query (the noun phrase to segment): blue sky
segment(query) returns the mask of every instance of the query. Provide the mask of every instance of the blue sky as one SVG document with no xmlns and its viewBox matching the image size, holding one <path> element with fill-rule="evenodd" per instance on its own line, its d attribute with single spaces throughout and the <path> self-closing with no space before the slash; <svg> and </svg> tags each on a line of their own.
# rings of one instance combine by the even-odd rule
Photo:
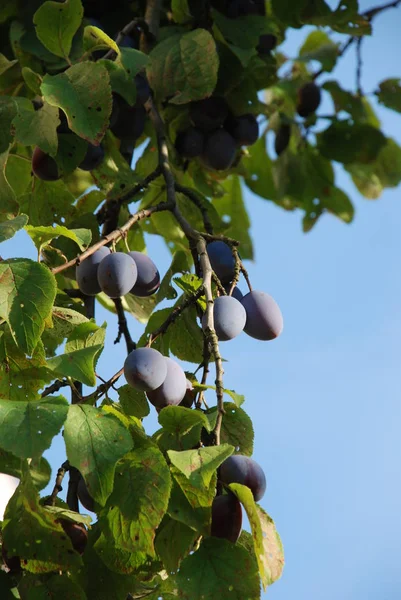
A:
<svg viewBox="0 0 401 600">
<path fill-rule="evenodd" d="M 260 342 L 243 335 L 223 345 L 226 386 L 246 395 L 245 408 L 255 423 L 255 459 L 265 468 L 268 487 L 261 504 L 275 520 L 286 550 L 286 567 L 282 578 L 263 596 L 272 600 L 306 599 L 311 600 L 399 600 L 401 593 L 401 479 L 400 475 L 401 453 L 401 282 L 400 271 L 401 241 L 401 189 L 387 190 L 377 202 L 362 199 L 347 175 L 338 170 L 337 184 L 349 194 L 357 208 L 354 222 L 348 226 L 328 215 L 322 217 L 310 234 L 302 234 L 300 213 L 287 213 L 246 191 L 246 200 L 251 219 L 256 261 L 247 265 L 254 288 L 269 292 L 280 304 L 286 325 L 282 337 L 272 342 Z M 363 88 L 371 93 L 379 80 L 400 75 L 398 39 L 401 22 L 401 8 L 376 18 L 374 37 L 363 44 Z M 99 373 L 107 379 L 123 365 L 124 345 L 112 346 L 116 333 L 115 319 L 97 304 L 98 323 L 108 320 L 107 347 L 99 364 Z M 0 246 L 1 257 L 35 256 L 34 247 L 23 232 Z M 355 55 L 351 49 L 335 73 L 344 88 L 355 89 Z M 401 115 L 379 108 L 378 113 L 385 132 L 401 143 Z M 170 259 L 160 240 L 151 238 L 147 249 L 164 274 Z M 55 468 L 65 459 L 61 438 L 47 455 Z M 292 57 L 306 33 L 293 32 L 283 48 Z M 138 338 L 144 328 L 131 319 L 130 325 L 134 338 Z M 157 426 L 154 414 L 148 420 L 149 432 Z M 372 4 L 360 2 L 362 11 Z"/>
</svg>

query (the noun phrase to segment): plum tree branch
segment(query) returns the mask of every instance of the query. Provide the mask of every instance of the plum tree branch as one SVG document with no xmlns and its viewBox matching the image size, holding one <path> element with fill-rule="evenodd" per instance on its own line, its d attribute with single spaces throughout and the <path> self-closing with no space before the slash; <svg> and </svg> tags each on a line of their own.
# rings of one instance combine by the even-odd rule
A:
<svg viewBox="0 0 401 600">
<path fill-rule="evenodd" d="M 114 301 L 118 317 L 118 334 L 114 344 L 116 344 L 120 342 L 122 335 L 124 337 L 126 344 L 128 354 L 136 348 L 136 345 L 131 336 L 129 331 L 128 324 L 122 302 L 121 298 L 115 298 Z"/>
<path fill-rule="evenodd" d="M 132 215 L 128 221 L 120 228 L 115 230 L 106 236 L 101 240 L 73 259 L 59 266 L 52 269 L 52 273 L 55 275 L 65 270 L 78 264 L 83 260 L 91 255 L 103 246 L 112 242 L 116 242 L 125 236 L 131 227 L 137 222 L 150 217 L 154 213 L 171 209 L 171 205 L 167 202 L 162 202 L 157 205 L 147 209 L 143 209 Z"/>
<path fill-rule="evenodd" d="M 55 484 L 51 494 L 46 500 L 45 503 L 46 505 L 55 506 L 56 500 L 58 493 L 62 491 L 62 484 L 65 474 L 69 470 L 70 466 L 68 461 L 65 461 L 58 470 L 57 472 Z"/>
<path fill-rule="evenodd" d="M 112 388 L 114 385 L 123 374 L 125 369 L 121 368 L 118 372 L 111 377 L 108 381 L 104 382 L 97 387 L 95 391 L 90 394 L 86 396 L 82 397 L 81 404 L 88 404 L 93 405 L 96 401 L 100 399 L 102 395 L 106 394 L 110 388 Z"/>
<path fill-rule="evenodd" d="M 208 211 L 196 193 L 192 190 L 176 182 L 175 187 L 176 191 L 186 196 L 199 210 L 201 213 L 206 233 L 213 235 L 213 228 L 212 224 L 210 220 Z"/>
</svg>

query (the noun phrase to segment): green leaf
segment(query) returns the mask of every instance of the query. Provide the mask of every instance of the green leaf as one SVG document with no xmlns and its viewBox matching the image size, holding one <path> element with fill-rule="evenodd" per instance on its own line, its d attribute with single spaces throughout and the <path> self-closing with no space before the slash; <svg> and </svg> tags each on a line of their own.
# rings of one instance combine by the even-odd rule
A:
<svg viewBox="0 0 401 600">
<path fill-rule="evenodd" d="M 209 487 L 211 480 L 217 469 L 222 463 L 227 458 L 233 453 L 234 448 L 226 443 L 219 446 L 207 447 L 191 450 L 179 452 L 171 450 L 167 453 L 172 464 L 188 478 L 191 484 L 200 487 Z"/>
<path fill-rule="evenodd" d="M 16 201 L 15 193 L 8 181 L 5 173 L 8 156 L 8 151 L 4 151 L 0 156 L 0 222 L 10 219 L 18 215 L 19 209 L 18 204 Z"/>
<path fill-rule="evenodd" d="M 28 221 L 28 216 L 22 214 L 12 219 L 0 223 L 0 243 L 6 240 L 11 238 L 21 229 L 26 225 Z"/>
<path fill-rule="evenodd" d="M 18 589 L 14 587 L 14 583 L 8 574 L 4 571 L 0 571 L 0 595 L 3 600 L 15 600 L 20 597 L 17 590 Z"/>
<path fill-rule="evenodd" d="M 264 589 L 281 577 L 284 565 L 284 560 L 283 547 L 273 521 L 265 512 L 264 510 L 255 503 L 252 492 L 245 486 L 238 484 L 230 484 L 229 487 L 235 494 L 245 508 L 251 526 L 254 543 L 255 552 Z"/>
<path fill-rule="evenodd" d="M 45 320 L 50 313 L 56 293 L 56 287 L 55 278 L 46 267 L 27 259 L 10 259 L 0 263 L 0 317 L 8 322 L 13 336 L 17 344 L 25 353 L 31 355 L 45 326 Z"/>
<path fill-rule="evenodd" d="M 83 405 L 72 405 L 69 409 L 68 417 L 65 424 L 64 435 L 68 458 L 71 464 L 78 468 L 84 478 L 90 494 L 98 504 L 104 505 L 113 489 L 113 479 L 117 461 L 132 448 L 132 440 L 127 429 L 121 424 L 119 420 L 100 409 Z"/>
<path fill-rule="evenodd" d="M 224 403 L 225 414 L 222 422 L 221 433 L 221 439 L 222 443 L 230 444 L 235 447 L 235 452 L 243 455 L 252 456 L 253 452 L 254 433 L 252 421 L 245 411 L 232 403 Z M 217 415 L 217 408 L 213 407 L 206 412 L 209 419 L 214 419 L 213 426 Z"/>
<path fill-rule="evenodd" d="M 22 68 L 22 75 L 24 80 L 26 84 L 35 95 L 41 95 L 40 86 L 42 82 L 42 76 L 35 72 L 29 67 L 26 66 Z"/>
<path fill-rule="evenodd" d="M 37 145 L 45 152 L 52 156 L 56 155 L 58 144 L 57 132 L 56 129 L 60 122 L 58 115 L 58 109 L 45 102 L 43 107 L 36 111 L 19 109 L 18 113 L 12 122 L 15 129 L 15 138 L 21 143 L 26 146 Z"/>
<path fill-rule="evenodd" d="M 17 402 L 6 400 L 0 400 L 0 446 L 4 449 L 21 458 L 39 457 L 51 444 L 53 438 L 60 430 L 66 418 L 68 410 L 68 401 L 62 396 L 45 398 L 39 401 Z"/>
<path fill-rule="evenodd" d="M 21 598 L 29 600 L 47 600 L 55 598 L 59 600 L 87 600 L 87 597 L 83 589 L 66 574 L 59 573 L 43 580 L 39 580 L 36 576 L 27 576 L 23 577 L 18 587 L 22 595 Z"/>
<path fill-rule="evenodd" d="M 46 349 L 47 356 L 54 354 L 57 347 L 63 342 L 65 338 L 69 336 L 78 324 L 88 322 L 88 320 L 85 316 L 78 312 L 68 308 L 54 306 L 52 310 L 51 319 L 51 324 L 50 322 L 46 324 L 46 328 L 42 336 L 42 339 Z"/>
<path fill-rule="evenodd" d="M 214 22 L 225 39 L 240 49 L 255 49 L 259 41 L 260 35 L 268 32 L 269 26 L 265 19 L 260 18 L 260 16 L 252 15 L 245 16 L 233 19 L 227 17 L 213 9 L 212 14 Z"/>
<path fill-rule="evenodd" d="M 104 49 L 111 49 L 118 55 L 120 54 L 120 50 L 118 46 L 115 41 L 111 38 L 101 29 L 95 26 L 89 25 L 84 28 L 84 38 L 83 36 L 84 51 L 92 53 L 97 50 Z"/>
<path fill-rule="evenodd" d="M 24 157 L 13 154 L 10 154 L 7 161 L 5 173 L 8 181 L 16 196 L 19 200 L 22 195 L 29 191 L 32 180 L 32 169 L 31 160 Z"/>
<path fill-rule="evenodd" d="M 114 572 L 122 574 L 130 574 L 140 567 L 145 563 L 148 563 L 145 568 L 148 568 L 149 564 L 149 559 L 148 555 L 142 552 L 132 552 L 116 547 L 111 539 L 106 537 L 104 533 L 102 533 L 94 545 L 94 549 L 106 566 Z"/>
<path fill-rule="evenodd" d="M 381 131 L 370 125 L 361 123 L 357 124 L 353 124 L 347 121 L 338 121 L 331 124 L 329 128 L 317 135 L 317 146 L 322 155 L 329 159 L 346 164 L 353 162 L 369 163 L 373 161 L 377 156 L 380 150 L 386 144 L 386 139 Z"/>
<path fill-rule="evenodd" d="M 232 237 L 240 242 L 239 251 L 242 259 L 253 259 L 253 248 L 250 233 L 250 221 L 243 197 L 241 183 L 238 176 L 233 175 L 223 183 L 226 193 L 222 198 L 214 199 L 213 203 L 217 211 L 221 217 L 225 216 L 229 218 L 228 226 L 224 233 L 229 237 Z"/>
<path fill-rule="evenodd" d="M 205 487 L 201 482 L 192 483 L 184 474 L 174 467 L 171 467 L 171 472 L 173 476 L 173 485 L 169 502 L 168 511 L 169 516 L 176 520 L 181 522 L 203 535 L 210 535 L 211 509 L 212 503 L 216 492 L 217 476 L 215 472 L 212 476 L 209 487 Z"/>
<path fill-rule="evenodd" d="M 70 377 L 89 386 L 93 386 L 97 383 L 94 371 L 94 362 L 103 346 L 97 345 L 62 354 L 49 359 L 46 364 L 48 368 L 56 375 L 60 377 Z"/>
<path fill-rule="evenodd" d="M 60 133 L 58 136 L 58 150 L 55 158 L 60 172 L 64 178 L 78 167 L 83 160 L 88 149 L 88 145 L 85 140 L 72 133 Z"/>
<path fill-rule="evenodd" d="M 211 34 L 204 29 L 196 29 L 188 33 L 174 35 L 159 43 L 152 51 L 150 55 L 150 62 L 147 68 L 147 74 L 150 85 L 160 100 L 168 99 L 172 104 L 185 104 L 191 101 L 199 100 L 211 95 L 216 85 L 219 61 L 214 40 Z"/>
<path fill-rule="evenodd" d="M 47 182 L 39 180 L 35 178 L 35 183 L 31 192 L 22 196 L 19 200 L 21 211 L 28 215 L 30 225 L 35 226 L 44 226 L 51 225 L 55 222 L 61 223 L 61 218 L 69 220 L 75 209 L 72 205 L 75 200 L 74 196 L 70 193 L 63 181 Z"/>
<path fill-rule="evenodd" d="M 279 21 L 286 25 L 297 28 L 301 26 L 301 14 L 304 9 L 308 4 L 308 0 L 302 0 L 298 1 L 290 0 L 272 0 L 271 4 L 273 13 Z"/>
<path fill-rule="evenodd" d="M 203 358 L 203 334 L 197 320 L 197 313 L 194 306 L 190 306 L 182 313 L 170 328 L 170 350 L 177 358 L 198 364 L 202 362 Z M 175 306 L 179 305 L 183 298 L 181 297 L 177 302 Z"/>
<path fill-rule="evenodd" d="M 138 178 L 135 172 L 131 168 L 120 152 L 119 147 L 119 143 L 109 131 L 101 144 L 105 151 L 105 157 L 99 167 L 91 171 L 91 175 L 95 183 L 106 196 L 108 199 L 117 198 L 126 193 L 138 183 Z"/>
<path fill-rule="evenodd" d="M 41 490 L 47 486 L 50 480 L 51 472 L 51 468 L 47 460 L 43 457 L 37 458 L 33 458 L 29 460 L 29 464 L 27 467 L 27 461 L 23 461 L 10 453 L 0 448 L 0 472 L 10 475 L 19 479 L 22 479 L 24 472 L 28 469 L 33 483 L 38 490 Z"/>
<path fill-rule="evenodd" d="M 90 244 L 92 237 L 92 232 L 87 229 L 69 229 L 61 225 L 57 225 L 53 227 L 47 226 L 48 227 L 28 226 L 25 228 L 40 254 L 42 250 L 52 239 L 62 236 L 69 238 L 77 244 L 81 251 L 84 251 Z"/>
<path fill-rule="evenodd" d="M 199 549 L 181 563 L 180 569 L 176 576 L 180 598 L 187 600 L 202 600 L 208 598 L 219 598 L 219 600 L 260 600 L 260 586 L 258 574 L 253 559 L 243 547 L 231 543 L 225 540 L 216 538 L 208 538 L 203 541 Z"/>
<path fill-rule="evenodd" d="M 9 97 L 0 97 L 0 153 L 5 152 L 9 147 L 9 146 L 12 141 L 11 124 L 16 114 L 17 114 L 18 106 L 16 102 L 13 98 Z"/>
<path fill-rule="evenodd" d="M 135 104 L 136 98 L 136 89 L 135 80 L 127 71 L 123 66 L 116 61 L 105 59 L 100 59 L 97 63 L 102 65 L 108 72 L 112 91 L 120 95 L 131 105 Z"/>
<path fill-rule="evenodd" d="M 379 89 L 376 93 L 379 102 L 388 108 L 396 111 L 401 112 L 401 78 L 391 78 L 383 81 L 379 84 Z"/>
<path fill-rule="evenodd" d="M 137 390 L 128 385 L 125 385 L 118 388 L 119 400 L 125 414 L 137 417 L 137 418 L 141 419 L 145 417 L 150 413 L 149 404 L 144 393 Z"/>
<path fill-rule="evenodd" d="M 166 516 L 163 521 L 156 536 L 155 543 L 155 548 L 157 553 L 160 557 L 167 571 L 176 572 L 183 558 L 188 555 L 193 546 L 197 536 L 196 532 L 185 524 Z"/>
<path fill-rule="evenodd" d="M 274 200 L 276 196 L 276 191 L 273 178 L 272 167 L 272 162 L 266 151 L 266 142 L 264 137 L 260 137 L 258 141 L 249 148 L 248 155 L 242 159 L 242 163 L 246 169 L 247 173 L 245 177 L 246 186 L 259 196 L 268 200 Z"/>
<path fill-rule="evenodd" d="M 96 369 L 97 362 L 104 347 L 107 323 L 105 322 L 100 328 L 95 322 L 91 321 L 76 325 L 68 337 L 65 347 L 65 352 L 69 353 L 81 350 L 87 348 L 96 348 L 96 353 L 94 359 L 94 365 Z"/>
<path fill-rule="evenodd" d="M 155 447 L 147 446 L 136 449 L 122 459 L 116 469 L 115 479 L 113 492 L 101 517 L 107 525 L 106 537 L 110 536 L 114 539 L 116 546 L 134 552 L 143 552 L 153 557 L 155 553 L 153 544 L 156 530 L 160 523 L 167 509 L 171 486 L 171 480 L 168 466 L 161 452 Z"/>
<path fill-rule="evenodd" d="M 66 114 L 69 128 L 79 136 L 96 145 L 100 143 L 107 129 L 112 106 L 112 99 L 108 73 L 104 66 L 92 62 L 86 61 L 72 66 L 62 73 L 53 76 L 46 74 L 43 79 L 41 90 L 45 99 L 49 104 L 63 109 Z"/>
<path fill-rule="evenodd" d="M 190 271 L 190 266 L 186 252 L 181 251 L 177 251 L 174 255 L 170 266 L 162 280 L 161 284 L 156 296 L 158 303 L 165 299 L 173 299 L 177 297 L 177 293 L 171 283 L 174 275 L 178 273 L 184 273 Z"/>
<path fill-rule="evenodd" d="M 46 48 L 52 53 L 63 58 L 67 58 L 71 52 L 72 40 L 81 23 L 83 15 L 83 8 L 81 0 L 66 0 L 62 3 L 53 1 L 44 2 L 35 13 L 33 19 L 37 36 Z"/>
<path fill-rule="evenodd" d="M 140 51 L 133 48 L 122 47 L 120 50 L 120 59 L 121 63 L 131 78 L 134 78 L 136 74 L 137 74 L 145 68 L 149 61 L 149 56 Z"/>
<path fill-rule="evenodd" d="M 320 62 L 324 70 L 329 72 L 333 70 L 337 60 L 339 50 L 337 44 L 333 42 L 325 32 L 320 30 L 316 30 L 311 32 L 306 39 L 299 52 L 299 56 L 298 60 L 307 61 L 315 60 Z"/>
<path fill-rule="evenodd" d="M 155 433 L 153 437 L 157 442 L 162 451 L 173 450 L 179 451 L 191 449 L 200 442 L 202 426 L 210 431 L 208 418 L 201 411 L 197 411 L 179 406 L 170 406 L 164 408 L 160 413 L 159 418 L 159 422 L 163 427 Z"/>
<path fill-rule="evenodd" d="M 30 476 L 29 472 L 25 472 L 22 480 L 8 504 L 5 514 L 3 525 L 2 534 L 10 556 L 19 556 L 24 562 L 24 568 L 34 573 L 45 573 L 57 570 L 64 570 L 76 568 L 82 564 L 81 557 L 73 550 L 70 538 L 66 536 L 60 524 L 56 523 L 53 515 L 39 504 L 39 496 Z"/>
</svg>

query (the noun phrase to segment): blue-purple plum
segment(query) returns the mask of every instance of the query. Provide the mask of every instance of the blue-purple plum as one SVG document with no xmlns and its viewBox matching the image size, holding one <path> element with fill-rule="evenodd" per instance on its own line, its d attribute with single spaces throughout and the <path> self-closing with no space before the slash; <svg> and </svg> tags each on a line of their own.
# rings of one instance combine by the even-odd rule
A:
<svg viewBox="0 0 401 600">
<path fill-rule="evenodd" d="M 103 246 L 102 247 L 80 263 L 76 268 L 76 278 L 80 291 L 87 295 L 93 296 L 102 291 L 98 281 L 97 276 L 99 264 L 106 256 L 110 255 L 109 247 Z"/>
<path fill-rule="evenodd" d="M 157 388 L 152 391 L 147 391 L 147 396 L 151 404 L 158 408 L 162 408 L 171 405 L 178 405 L 183 399 L 187 390 L 187 380 L 184 371 L 178 363 L 167 357 L 163 357 L 166 363 L 167 373 L 163 383 Z"/>
<path fill-rule="evenodd" d="M 100 287 L 102 291 L 112 298 L 118 298 L 128 293 L 135 284 L 137 277 L 137 269 L 136 264 L 133 258 L 127 254 L 122 252 L 116 252 L 110 254 L 103 259 L 99 265 L 97 274 Z"/>
<path fill-rule="evenodd" d="M 264 495 L 266 488 L 266 478 L 263 470 L 257 462 L 246 456 L 237 454 L 231 456 L 224 461 L 221 466 L 219 476 L 221 481 L 226 484 L 237 483 L 247 486 L 253 494 L 255 501 L 259 501 Z"/>
<path fill-rule="evenodd" d="M 231 296 L 220 296 L 215 299 L 213 308 L 214 320 L 214 327 L 220 341 L 227 341 L 232 339 L 239 335 L 243 331 L 246 320 L 246 312 L 240 301 Z M 203 315 L 202 324 L 205 322 L 206 315 Z"/>
<path fill-rule="evenodd" d="M 133 251 L 128 253 L 134 260 L 137 267 L 137 279 L 135 284 L 131 290 L 130 289 L 131 294 L 141 297 L 146 297 L 155 293 L 158 289 L 160 285 L 160 275 L 155 263 L 145 254 L 137 251 Z"/>
<path fill-rule="evenodd" d="M 114 93 L 113 111 L 116 113 L 116 117 L 110 118 L 110 128 L 115 136 L 122 140 L 135 140 L 141 136 L 144 130 L 146 115 L 146 110 L 142 105 L 138 104 L 131 106 L 120 96 Z M 115 103 L 116 108 L 114 108 Z"/>
<path fill-rule="evenodd" d="M 256 118 L 253 114 L 246 114 L 235 117 L 231 116 L 226 120 L 224 127 L 232 136 L 238 145 L 243 146 L 248 146 L 254 144 L 257 140 L 259 136 L 259 125 Z"/>
<path fill-rule="evenodd" d="M 243 294 L 241 290 L 236 286 L 235 286 L 232 292 L 231 296 L 236 299 L 236 300 L 241 301 L 243 297 Z M 227 294 L 229 294 L 231 288 L 231 284 L 225 286 L 225 291 L 226 289 Z"/>
<path fill-rule="evenodd" d="M 76 523 L 65 519 L 60 519 L 59 522 L 63 529 L 70 539 L 73 547 L 75 551 L 82 555 L 86 547 L 88 538 L 88 533 L 84 525 L 80 523 Z"/>
<path fill-rule="evenodd" d="M 214 241 L 207 245 L 207 251 L 211 265 L 217 276 L 224 285 L 228 283 L 234 278 L 235 265 L 235 261 L 230 247 L 224 241 Z"/>
<path fill-rule="evenodd" d="M 151 90 L 148 82 L 145 76 L 138 73 L 135 77 L 136 91 L 136 105 L 144 105 L 149 98 L 151 94 Z"/>
<path fill-rule="evenodd" d="M 103 162 L 105 154 L 104 150 L 102 146 L 95 146 L 91 144 L 88 144 L 88 148 L 84 158 L 80 164 L 79 163 L 79 168 L 86 171 L 91 171 L 99 166 Z"/>
<path fill-rule="evenodd" d="M 240 535 L 242 527 L 242 509 L 240 503 L 234 494 L 230 493 L 225 495 L 216 496 L 213 501 L 212 506 L 211 535 L 215 537 L 226 539 L 235 544 Z"/>
<path fill-rule="evenodd" d="M 319 106 L 321 101 L 321 92 L 319 87 L 312 81 L 303 85 L 298 91 L 298 100 L 296 109 L 298 113 L 301 117 L 305 118 L 309 116 L 315 112 Z"/>
<path fill-rule="evenodd" d="M 279 307 L 273 298 L 269 295 L 261 291 L 253 290 L 244 296 L 241 302 L 246 312 L 246 322 L 244 330 L 248 335 L 256 339 L 265 341 L 274 339 L 280 335 L 283 329 L 283 318 Z"/>
<path fill-rule="evenodd" d="M 184 397 L 180 404 L 182 406 L 187 408 L 191 408 L 195 400 L 197 393 L 197 391 L 194 387 L 192 381 L 187 377 L 189 376 L 193 377 L 193 380 L 196 381 L 195 375 L 186 373 L 186 392 Z"/>
<path fill-rule="evenodd" d="M 207 166 L 215 170 L 227 170 L 233 163 L 236 155 L 237 147 L 236 142 L 232 135 L 224 129 L 217 129 L 217 130 L 209 134 L 206 138 L 202 155 L 203 160 Z"/>
<path fill-rule="evenodd" d="M 189 111 L 191 121 L 196 127 L 205 132 L 211 132 L 222 126 L 229 113 L 228 105 L 224 98 L 215 96 L 198 101 L 192 102 Z"/>
<path fill-rule="evenodd" d="M 124 374 L 128 384 L 141 391 L 149 392 L 160 387 L 164 381 L 167 375 L 167 363 L 164 356 L 155 349 L 145 347 L 134 350 L 127 356 L 124 365 Z"/>
<path fill-rule="evenodd" d="M 38 146 L 33 150 L 32 161 L 32 170 L 35 176 L 40 179 L 44 181 L 53 181 L 58 180 L 61 176 L 58 166 L 54 158 L 49 155 L 42 150 Z"/>
<path fill-rule="evenodd" d="M 203 132 L 199 129 L 195 127 L 189 127 L 189 128 L 178 133 L 175 142 L 175 147 L 177 151 L 182 157 L 190 159 L 201 155 L 204 148 L 205 137 Z"/>
</svg>

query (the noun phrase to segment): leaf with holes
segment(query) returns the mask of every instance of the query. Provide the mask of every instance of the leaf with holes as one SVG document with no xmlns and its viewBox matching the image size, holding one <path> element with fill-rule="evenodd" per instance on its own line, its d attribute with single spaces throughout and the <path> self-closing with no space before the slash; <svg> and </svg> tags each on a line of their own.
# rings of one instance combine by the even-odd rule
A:
<svg viewBox="0 0 401 600">
<path fill-rule="evenodd" d="M 86 61 L 72 66 L 62 73 L 53 76 L 46 74 L 43 79 L 41 90 L 45 100 L 52 105 L 63 109 L 66 114 L 69 128 L 79 136 L 96 145 L 100 143 L 107 129 L 112 106 L 112 98 L 108 72 L 102 65 Z"/>
</svg>

